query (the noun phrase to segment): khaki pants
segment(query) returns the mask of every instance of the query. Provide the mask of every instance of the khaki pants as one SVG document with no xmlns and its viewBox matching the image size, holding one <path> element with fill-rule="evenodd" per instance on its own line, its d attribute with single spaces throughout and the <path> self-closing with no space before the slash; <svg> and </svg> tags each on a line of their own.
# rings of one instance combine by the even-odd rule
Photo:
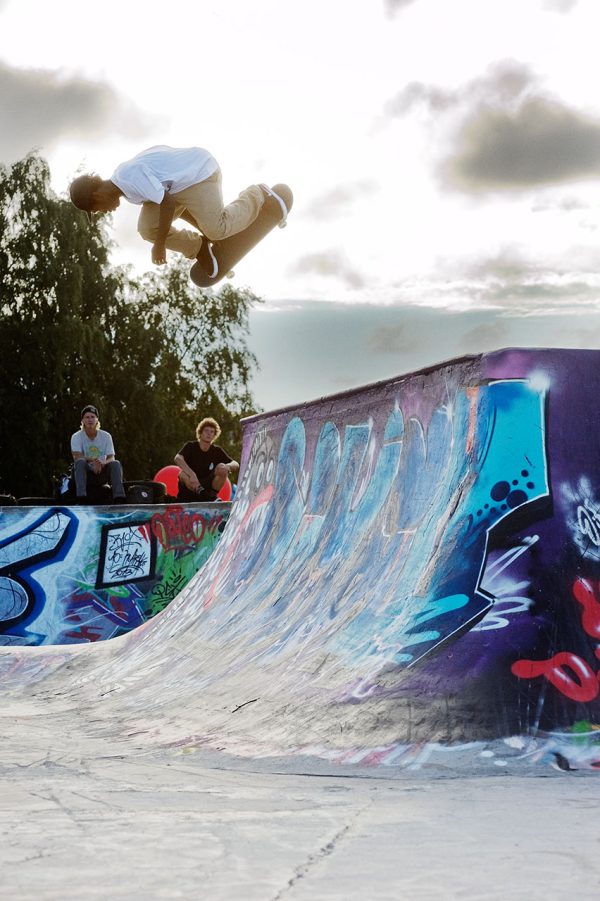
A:
<svg viewBox="0 0 600 901">
<path fill-rule="evenodd" d="M 172 195 L 178 205 L 175 211 L 174 220 L 187 210 L 197 224 L 199 230 L 211 241 L 216 241 L 237 233 L 243 230 L 255 220 L 264 202 L 264 193 L 258 185 L 253 185 L 241 192 L 238 198 L 227 206 L 223 206 L 221 170 L 217 171 L 207 179 Z M 176 229 L 172 226 L 167 236 L 165 244 L 168 249 L 178 252 L 190 259 L 195 259 L 201 245 L 201 237 L 198 232 L 185 229 Z M 146 240 L 154 244 L 158 227 L 160 205 L 145 201 L 138 222 L 138 232 Z"/>
</svg>

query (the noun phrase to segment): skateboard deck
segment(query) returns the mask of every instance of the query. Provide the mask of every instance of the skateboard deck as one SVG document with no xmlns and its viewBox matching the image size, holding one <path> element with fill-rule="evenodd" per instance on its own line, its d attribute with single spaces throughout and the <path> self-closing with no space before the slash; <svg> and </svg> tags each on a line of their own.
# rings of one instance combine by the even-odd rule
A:
<svg viewBox="0 0 600 901">
<path fill-rule="evenodd" d="M 212 251 L 218 263 L 218 272 L 214 277 L 206 271 L 199 261 L 195 262 L 190 271 L 190 278 L 198 286 L 204 288 L 212 286 L 231 273 L 232 268 L 270 232 L 279 224 L 283 217 L 281 206 L 275 198 L 268 196 L 256 220 L 243 231 L 222 240 L 212 243 Z M 293 203 L 293 195 L 291 190 L 287 185 L 277 184 L 272 188 L 283 200 L 289 213 Z"/>
</svg>

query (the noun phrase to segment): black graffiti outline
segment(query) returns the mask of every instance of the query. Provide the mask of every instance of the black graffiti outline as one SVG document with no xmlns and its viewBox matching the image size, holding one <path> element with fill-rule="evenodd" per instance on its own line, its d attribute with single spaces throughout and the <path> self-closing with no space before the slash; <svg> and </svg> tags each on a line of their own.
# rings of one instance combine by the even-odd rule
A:
<svg viewBox="0 0 600 901">
<path fill-rule="evenodd" d="M 35 606 L 36 596 L 35 590 L 26 577 L 22 576 L 21 571 L 35 566 L 56 556 L 64 546 L 68 539 L 74 540 L 75 530 L 71 526 L 77 522 L 70 512 L 61 508 L 51 510 L 21 532 L 8 538 L 0 543 L 0 579 L 5 579 L 24 593 L 25 601 L 23 609 L 15 616 L 0 620 L 0 634 L 27 618 Z M 27 548 L 35 537 L 47 533 L 50 542 L 47 547 L 30 552 Z M 57 524 L 52 530 L 43 528 L 50 524 L 53 519 Z M 8 561 L 1 565 L 4 551 L 8 551 Z M 26 544 L 25 554 L 21 557 L 20 544 Z M 57 537 L 51 536 L 54 531 Z"/>
<path fill-rule="evenodd" d="M 95 589 L 105 589 L 115 586 L 147 581 L 155 578 L 155 571 L 157 552 L 156 538 L 151 529 L 148 519 L 134 522 L 129 522 L 122 524 L 110 523 L 102 525 L 97 575 Z M 107 558 L 110 552 L 109 544 L 112 539 L 123 542 L 125 535 L 121 538 L 114 533 L 117 529 L 121 531 L 128 530 L 133 542 L 133 532 L 141 528 L 145 528 L 149 545 L 149 571 L 135 576 L 135 566 L 137 559 L 134 554 L 126 563 L 121 563 L 122 569 L 114 574 L 121 577 L 107 581 L 104 576 L 106 568 Z M 121 549 L 127 549 L 126 539 Z M 133 574 L 131 570 L 132 564 L 134 565 Z"/>
</svg>

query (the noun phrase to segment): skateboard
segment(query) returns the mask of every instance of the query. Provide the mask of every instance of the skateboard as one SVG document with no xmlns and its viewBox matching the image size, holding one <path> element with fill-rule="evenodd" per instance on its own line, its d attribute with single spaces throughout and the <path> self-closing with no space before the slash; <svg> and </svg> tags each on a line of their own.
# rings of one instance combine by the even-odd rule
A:
<svg viewBox="0 0 600 901">
<path fill-rule="evenodd" d="M 268 195 L 257 218 L 244 230 L 220 241 L 212 242 L 211 248 L 218 267 L 218 272 L 214 275 L 206 271 L 199 260 L 195 262 L 190 271 L 190 278 L 198 287 L 207 288 L 217 283 L 224 277 L 233 275 L 232 268 L 270 232 L 284 219 L 280 203 L 273 197 Z M 284 202 L 289 213 L 293 203 L 293 194 L 289 187 L 283 184 L 276 184 L 272 188 Z"/>
</svg>

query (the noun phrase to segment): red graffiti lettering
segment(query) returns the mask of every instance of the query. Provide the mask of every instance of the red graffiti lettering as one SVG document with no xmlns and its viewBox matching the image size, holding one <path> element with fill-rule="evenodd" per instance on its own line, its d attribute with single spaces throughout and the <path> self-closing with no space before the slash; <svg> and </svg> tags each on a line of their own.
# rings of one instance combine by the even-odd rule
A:
<svg viewBox="0 0 600 901">
<path fill-rule="evenodd" d="M 521 660 L 514 662 L 510 670 L 519 678 L 532 679 L 542 675 L 564 695 L 572 700 L 580 702 L 588 702 L 593 700 L 598 696 L 600 689 L 598 678 L 585 661 L 576 655 L 569 652 L 559 652 L 550 659 L 541 661 Z"/>
<path fill-rule="evenodd" d="M 144 541 L 149 542 L 150 536 L 149 524 L 145 522 L 145 524 L 138 526 L 138 531 Z"/>
<path fill-rule="evenodd" d="M 102 630 L 98 630 L 83 626 L 75 630 L 64 633 L 64 637 L 68 638 L 83 639 L 92 642 L 96 641 L 102 636 Z"/>
<path fill-rule="evenodd" d="M 111 598 L 110 607 L 107 603 L 104 606 L 108 613 L 121 620 L 124 622 L 128 622 L 128 615 L 129 609 L 124 603 L 119 601 L 115 598 Z"/>
<path fill-rule="evenodd" d="M 594 700 L 600 692 L 600 671 L 595 673 L 585 661 L 575 654 L 563 651 L 544 661 L 519 660 L 512 665 L 511 672 L 519 678 L 530 679 L 543 676 L 564 695 L 574 701 L 587 702 Z M 584 630 L 591 638 L 600 639 L 600 603 L 598 596 L 600 589 L 600 582 L 595 585 L 587 579 L 579 578 L 573 584 L 573 596 L 582 608 L 582 625 Z M 595 658 L 600 659 L 600 644 L 594 650 Z"/>
<path fill-rule="evenodd" d="M 597 599 L 598 583 L 594 589 L 588 580 L 580 578 L 576 580 L 573 589 L 574 597 L 583 608 L 582 617 L 582 624 L 585 631 L 590 637 L 600 639 L 600 603 Z"/>
<path fill-rule="evenodd" d="M 207 519 L 197 512 L 191 512 L 180 506 L 171 506 L 163 514 L 159 513 L 154 514 L 151 521 L 152 532 L 165 550 L 168 551 L 176 547 L 190 546 L 201 542 L 205 535 L 207 528 L 212 533 L 222 521 L 223 517 L 217 517 L 207 525 Z"/>
</svg>

